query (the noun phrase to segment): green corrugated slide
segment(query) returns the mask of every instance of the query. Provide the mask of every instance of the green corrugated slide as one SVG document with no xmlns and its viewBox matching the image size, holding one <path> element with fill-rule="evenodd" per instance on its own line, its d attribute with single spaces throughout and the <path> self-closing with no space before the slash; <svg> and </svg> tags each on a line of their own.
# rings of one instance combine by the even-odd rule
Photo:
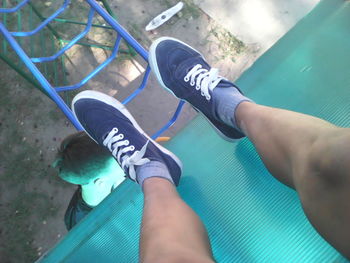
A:
<svg viewBox="0 0 350 263">
<path fill-rule="evenodd" d="M 221 139 L 200 115 L 167 144 L 168 148 L 182 159 L 184 166 L 184 174 L 178 190 L 183 198 L 200 216 L 208 230 L 217 262 L 348 262 L 318 235 L 304 215 L 296 193 L 280 183 L 269 174 L 257 154 L 252 144 L 247 138 L 235 143 L 229 143 Z M 340 126 L 350 126 L 350 2 L 342 0 L 324 0 L 305 18 L 301 21 L 267 52 L 247 71 L 241 76 L 237 83 L 247 95 L 258 103 L 284 108 L 317 116 Z M 44 258 L 42 262 L 137 262 L 140 224 L 142 215 L 143 197 L 138 186 L 130 181 L 126 181 L 73 230 Z"/>
</svg>

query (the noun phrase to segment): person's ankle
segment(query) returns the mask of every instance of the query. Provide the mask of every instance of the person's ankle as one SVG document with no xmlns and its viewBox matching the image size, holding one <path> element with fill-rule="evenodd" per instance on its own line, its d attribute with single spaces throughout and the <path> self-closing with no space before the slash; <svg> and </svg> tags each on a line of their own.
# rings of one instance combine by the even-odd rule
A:
<svg viewBox="0 0 350 263">
<path fill-rule="evenodd" d="M 247 134 L 246 126 L 244 121 L 244 117 L 246 113 L 251 107 L 252 105 L 256 105 L 254 102 L 250 101 L 242 101 L 237 107 L 234 113 L 233 118 L 234 119 L 238 129 L 240 130 L 245 134 Z"/>
<path fill-rule="evenodd" d="M 168 181 L 174 185 L 174 183 L 168 169 L 164 163 L 157 161 L 152 161 L 138 167 L 136 171 L 137 177 L 137 181 L 140 185 L 143 190 L 143 187 L 144 183 L 147 179 L 147 181 L 152 178 L 160 178 L 164 180 L 164 179 Z"/>
<path fill-rule="evenodd" d="M 217 87 L 214 91 L 214 97 L 216 100 L 216 111 L 218 116 L 221 121 L 230 126 L 240 131 L 242 131 L 240 128 L 235 116 L 238 108 L 242 103 L 249 102 L 251 103 L 252 101 L 241 93 L 237 87 L 234 86 L 230 87 Z"/>
</svg>

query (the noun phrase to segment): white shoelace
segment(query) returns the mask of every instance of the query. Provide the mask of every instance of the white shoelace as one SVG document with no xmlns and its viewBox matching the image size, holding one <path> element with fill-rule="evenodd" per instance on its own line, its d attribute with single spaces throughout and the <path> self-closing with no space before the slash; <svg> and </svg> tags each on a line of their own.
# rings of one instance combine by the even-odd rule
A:
<svg viewBox="0 0 350 263">
<path fill-rule="evenodd" d="M 103 145 L 108 147 L 108 148 L 121 166 L 124 171 L 127 167 L 129 170 L 129 175 L 131 179 L 136 181 L 136 172 L 134 166 L 137 165 L 142 165 L 151 161 L 147 158 L 143 158 L 144 155 L 147 149 L 147 144 L 148 146 L 149 141 L 144 145 L 140 151 L 136 151 L 130 156 L 124 155 L 121 161 L 122 154 L 136 150 L 133 145 L 128 145 L 131 143 L 127 140 L 123 140 L 125 136 L 121 133 L 118 134 L 118 128 L 113 128 L 104 140 Z"/>
<path fill-rule="evenodd" d="M 208 101 L 212 98 L 211 97 L 208 90 L 213 91 L 214 89 L 223 78 L 218 75 L 218 69 L 214 68 L 212 68 L 208 71 L 207 69 L 202 68 L 202 64 L 197 64 L 190 70 L 184 78 L 185 83 L 186 82 L 190 81 L 190 86 L 195 86 L 196 90 L 201 90 L 201 95 L 206 97 Z"/>
</svg>

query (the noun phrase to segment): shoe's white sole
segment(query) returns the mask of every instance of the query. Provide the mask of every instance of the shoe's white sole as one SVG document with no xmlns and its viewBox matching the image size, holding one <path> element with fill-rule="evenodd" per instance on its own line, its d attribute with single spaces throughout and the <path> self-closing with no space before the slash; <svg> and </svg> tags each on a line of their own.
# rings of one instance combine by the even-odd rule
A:
<svg viewBox="0 0 350 263">
<path fill-rule="evenodd" d="M 149 63 L 153 73 L 163 88 L 172 94 L 179 99 L 184 100 L 176 96 L 173 91 L 166 86 L 163 81 L 157 65 L 156 52 L 157 45 L 161 42 L 165 40 L 172 40 L 180 43 L 197 52 L 203 57 L 204 57 L 201 53 L 187 44 L 177 39 L 169 37 L 161 37 L 153 42 L 150 48 L 149 53 Z M 231 142 L 235 142 L 241 139 L 235 139 L 228 137 L 219 130 L 201 111 L 195 108 L 192 104 L 187 101 L 190 105 L 206 119 L 218 134 L 221 137 L 225 140 Z"/>
<path fill-rule="evenodd" d="M 113 107 L 119 111 L 129 119 L 137 130 L 146 137 L 153 143 L 164 153 L 168 155 L 173 158 L 175 162 L 179 165 L 182 174 L 182 167 L 183 169 L 182 163 L 178 157 L 168 150 L 159 144 L 147 135 L 138 124 L 136 121 L 124 105 L 117 100 L 103 93 L 96 91 L 91 90 L 87 90 L 81 92 L 75 96 L 72 102 L 72 106 L 71 107 L 74 115 L 78 122 L 81 124 L 78 119 L 75 112 L 74 105 L 79 99 L 96 99 L 105 103 Z M 96 140 L 91 137 L 85 130 L 85 131 L 91 139 L 93 139 L 96 143 Z"/>
</svg>

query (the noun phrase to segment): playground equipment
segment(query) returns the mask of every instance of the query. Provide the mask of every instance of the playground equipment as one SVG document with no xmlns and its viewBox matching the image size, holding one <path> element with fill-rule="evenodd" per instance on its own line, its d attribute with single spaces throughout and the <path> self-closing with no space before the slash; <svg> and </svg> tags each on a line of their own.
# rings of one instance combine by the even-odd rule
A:
<svg viewBox="0 0 350 263">
<path fill-rule="evenodd" d="M 184 165 L 184 175 L 178 189 L 182 197 L 199 215 L 208 229 L 215 259 L 220 263 L 243 262 L 349 262 L 320 237 L 305 217 L 296 193 L 278 182 L 267 172 L 249 140 L 245 139 L 235 144 L 228 143 L 219 138 L 205 119 L 199 116 L 167 144 L 167 148 L 180 157 Z M 308 16 L 301 21 L 247 71 L 241 76 L 237 83 L 249 97 L 259 103 L 301 112 L 322 118 L 340 126 L 350 126 L 350 69 L 349 65 L 350 57 L 350 2 L 342 0 L 323 0 Z M 73 229 L 50 251 L 38 261 L 43 262 L 138 262 L 138 244 L 143 202 L 143 196 L 138 185 L 126 180 L 109 196 Z M 101 15 L 114 30 L 120 29 L 116 21 L 94 1 L 86 0 Z M 120 36 L 127 39 L 131 46 L 147 61 L 147 53 L 125 30 L 121 30 Z M 0 30 L 8 33 L 2 23 Z M 32 66 L 31 61 L 27 58 L 27 64 Z M 56 93 L 52 87 L 48 91 Z"/>
<path fill-rule="evenodd" d="M 0 11 L 3 15 L 2 23 L 0 21 L 0 31 L 4 38 L 2 45 L 3 50 L 0 54 L 0 58 L 14 69 L 22 76 L 52 99 L 77 129 L 82 131 L 82 128 L 73 115 L 66 103 L 59 94 L 60 93 L 78 89 L 84 85 L 92 78 L 101 71 L 122 52 L 127 52 L 132 55 L 139 54 L 147 63 L 148 59 L 148 53 L 117 21 L 112 17 L 116 17 L 105 0 L 102 1 L 102 6 L 94 0 L 86 0 L 89 6 L 89 11 L 88 18 L 86 23 L 64 19 L 59 17 L 69 6 L 72 0 L 64 0 L 61 6 L 48 17 L 44 17 L 30 0 L 17 1 L 17 5 L 12 7 L 7 7 L 7 1 L 3 0 L 3 6 Z M 64 54 L 75 45 L 87 45 L 107 49 L 111 49 L 111 54 L 106 60 L 77 83 L 73 84 L 67 84 L 66 72 L 64 69 Z M 103 45 L 89 44 L 78 42 L 90 31 L 92 27 L 97 27 L 109 30 L 114 30 L 117 34 L 114 45 L 111 47 Z M 32 57 L 24 50 L 22 38 L 27 38 L 41 33 L 42 44 L 51 43 L 51 48 L 43 47 L 43 50 L 50 50 L 52 54 L 41 57 Z M 80 33 L 70 40 L 63 39 L 60 35 L 49 23 L 56 22 L 85 25 L 85 29 Z M 27 15 L 31 21 L 34 14 L 40 19 L 40 23 L 32 29 L 25 31 L 22 24 L 23 16 L 20 11 L 27 7 Z M 180 101 L 177 108 L 174 113 L 173 117 L 159 130 L 151 137 L 155 139 L 171 126 L 177 119 L 185 102 Z M 135 98 L 146 86 L 150 71 L 149 65 L 144 74 L 143 79 L 138 89 L 132 92 L 122 103 L 127 104 Z M 14 64 L 7 55 L 8 51 L 8 45 L 12 48 L 26 67 L 32 74 L 34 79 L 22 68 Z M 8 22 L 6 16 L 13 13 L 17 13 L 18 32 L 10 32 L 6 26 Z M 102 17 L 109 26 L 93 24 L 93 19 L 96 14 Z M 63 75 L 64 85 L 56 86 L 59 78 L 59 74 Z M 120 46 L 122 39 L 127 43 L 128 49 L 121 50 Z M 45 38 L 44 29 L 50 31 L 49 40 Z M 52 66 L 53 70 L 49 71 L 47 62 L 52 62 Z M 54 52 L 55 48 L 55 42 L 58 42 L 60 49 Z M 53 78 L 54 85 L 50 83 L 49 78 Z M 26 43 L 32 46 L 29 39 Z M 31 27 L 33 22 L 28 23 Z M 38 66 L 43 63 L 42 67 Z"/>
</svg>

